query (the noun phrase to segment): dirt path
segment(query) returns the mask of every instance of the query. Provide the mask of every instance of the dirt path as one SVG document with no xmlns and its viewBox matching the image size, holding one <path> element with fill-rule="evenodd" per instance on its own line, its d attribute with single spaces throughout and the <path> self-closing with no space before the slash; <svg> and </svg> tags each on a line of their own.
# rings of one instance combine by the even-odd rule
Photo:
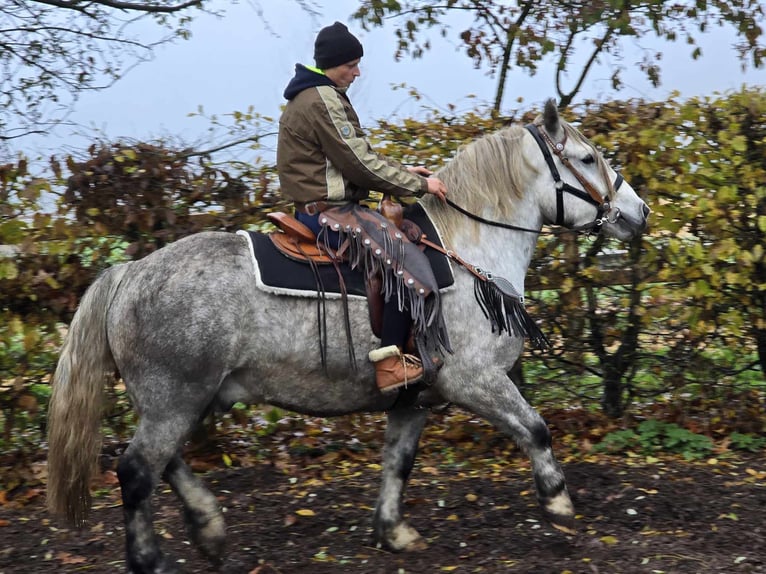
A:
<svg viewBox="0 0 766 574">
<path fill-rule="evenodd" d="M 336 451 L 317 456 L 293 455 L 243 468 L 228 468 L 207 473 L 205 478 L 225 508 L 228 527 L 228 555 L 221 572 L 233 574 L 359 573 L 363 574 L 462 573 L 657 573 L 766 572 L 766 462 L 761 458 L 688 463 L 680 459 L 647 462 L 643 459 L 588 457 L 564 462 L 570 490 L 578 511 L 579 535 L 567 537 L 543 523 L 535 501 L 528 462 L 517 453 L 509 459 L 468 457 L 468 463 L 452 462 L 434 451 L 421 457 L 407 493 L 406 511 L 430 546 L 424 553 L 395 555 L 371 546 L 371 515 L 377 493 L 378 467 L 350 451 Z M 0 509 L 0 574 L 124 572 L 122 519 L 113 472 L 104 473 L 97 495 L 90 528 L 78 534 L 50 520 L 43 510 L 44 492 L 20 488 Z M 185 540 L 175 497 L 165 490 L 157 497 L 157 527 L 164 537 L 164 548 L 179 560 L 186 572 L 213 572 Z"/>
</svg>

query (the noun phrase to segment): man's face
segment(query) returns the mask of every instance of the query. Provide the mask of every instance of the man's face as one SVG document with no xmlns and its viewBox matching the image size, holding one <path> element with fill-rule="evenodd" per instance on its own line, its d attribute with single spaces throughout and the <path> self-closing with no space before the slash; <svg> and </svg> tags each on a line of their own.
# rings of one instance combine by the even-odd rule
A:
<svg viewBox="0 0 766 574">
<path fill-rule="evenodd" d="M 357 77 L 361 75 L 359 67 L 360 59 L 356 59 L 330 69 L 324 70 L 326 76 L 330 78 L 338 87 L 343 88 L 349 87 Z"/>
</svg>

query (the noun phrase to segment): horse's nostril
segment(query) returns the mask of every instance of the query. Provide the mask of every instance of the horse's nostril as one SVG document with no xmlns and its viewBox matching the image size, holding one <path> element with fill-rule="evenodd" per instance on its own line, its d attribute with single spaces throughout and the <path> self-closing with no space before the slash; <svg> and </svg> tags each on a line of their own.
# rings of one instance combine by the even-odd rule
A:
<svg viewBox="0 0 766 574">
<path fill-rule="evenodd" d="M 651 213 L 651 209 L 647 206 L 649 205 L 644 204 L 642 209 L 643 213 L 644 219 L 648 218 L 649 214 Z"/>
</svg>

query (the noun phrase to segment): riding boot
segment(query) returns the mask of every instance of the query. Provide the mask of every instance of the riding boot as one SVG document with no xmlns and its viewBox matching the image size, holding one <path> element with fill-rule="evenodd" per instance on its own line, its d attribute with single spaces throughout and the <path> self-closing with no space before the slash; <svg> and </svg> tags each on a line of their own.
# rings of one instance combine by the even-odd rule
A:
<svg viewBox="0 0 766 574">
<path fill-rule="evenodd" d="M 375 364 L 377 388 L 382 392 L 386 392 L 421 381 L 423 377 L 423 370 L 420 360 L 413 355 L 403 354 L 397 345 L 390 345 L 369 352 L 369 360 Z"/>
</svg>

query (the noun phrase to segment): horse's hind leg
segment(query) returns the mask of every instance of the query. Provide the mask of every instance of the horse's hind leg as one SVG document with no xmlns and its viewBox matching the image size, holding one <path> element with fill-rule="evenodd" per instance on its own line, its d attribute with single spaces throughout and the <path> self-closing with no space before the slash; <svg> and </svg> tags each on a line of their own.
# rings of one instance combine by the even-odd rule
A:
<svg viewBox="0 0 766 574">
<path fill-rule="evenodd" d="M 184 519 L 189 536 L 193 542 L 208 559 L 214 564 L 220 564 L 224 548 L 226 531 L 223 514 L 215 497 L 205 486 L 201 480 L 193 473 L 178 452 L 170 462 L 165 470 L 164 477 L 183 503 L 184 511 Z"/>
<path fill-rule="evenodd" d="M 141 449 L 138 433 L 126 451 L 120 458 L 117 469 L 122 494 L 123 510 L 126 533 L 126 559 L 128 570 L 131 574 L 160 574 L 178 572 L 177 567 L 163 555 L 153 525 L 151 503 L 150 497 L 158 481 L 159 472 L 156 465 L 151 464 Z M 173 454 L 169 453 L 168 458 Z"/>
<path fill-rule="evenodd" d="M 418 532 L 406 523 L 401 514 L 401 501 L 406 482 L 413 467 L 419 440 L 429 411 L 407 407 L 389 411 L 385 439 L 381 490 L 377 503 L 373 523 L 376 543 L 393 551 L 407 551 L 423 549 L 425 544 Z"/>
<path fill-rule="evenodd" d="M 163 554 L 153 524 L 151 502 L 151 497 L 163 471 L 174 458 L 193 422 L 186 417 L 165 415 L 159 422 L 156 412 L 150 417 L 145 412 L 130 445 L 118 462 L 117 473 L 121 487 L 126 534 L 126 558 L 128 570 L 131 574 L 164 574 L 178 572 L 178 567 Z"/>
</svg>

